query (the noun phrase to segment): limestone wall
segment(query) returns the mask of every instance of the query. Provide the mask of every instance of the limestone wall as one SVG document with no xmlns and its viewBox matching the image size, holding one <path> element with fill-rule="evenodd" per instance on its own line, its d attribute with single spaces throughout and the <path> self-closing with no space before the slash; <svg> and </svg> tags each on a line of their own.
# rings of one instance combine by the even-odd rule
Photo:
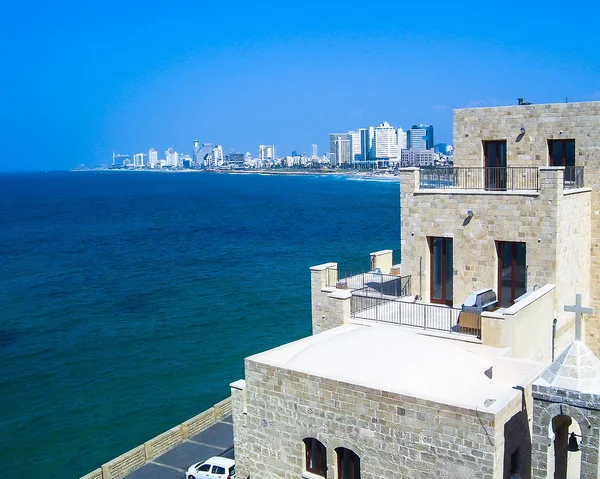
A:
<svg viewBox="0 0 600 479">
<path fill-rule="evenodd" d="M 353 450 L 360 458 L 362 478 L 402 477 L 418 478 L 433 477 L 478 477 L 482 479 L 503 478 L 504 446 L 504 420 L 509 420 L 521 404 L 521 399 L 510 405 L 511 410 L 500 417 L 484 412 L 451 407 L 433 402 L 370 389 L 307 375 L 246 360 L 246 374 L 247 414 L 242 413 L 242 394 L 234 395 L 234 418 L 236 458 L 236 472 L 239 477 L 258 477 L 265 479 L 288 477 L 303 477 L 304 461 L 303 438 L 314 437 L 327 447 L 328 479 L 336 477 L 336 447 L 343 447 Z M 513 437 L 524 434 L 518 426 L 514 426 Z M 514 450 L 519 446 L 511 439 L 510 445 Z"/>
<path fill-rule="evenodd" d="M 527 282 L 530 288 L 556 282 L 555 272 L 557 241 L 558 192 L 556 188 L 546 187 L 538 193 L 469 191 L 416 190 L 413 185 L 418 184 L 419 171 L 403 170 L 401 174 L 401 200 L 402 222 L 401 235 L 402 257 L 402 271 L 404 275 L 411 274 L 413 279 L 413 291 L 422 290 L 423 300 L 430 301 L 430 256 L 428 237 L 437 236 L 453 238 L 453 268 L 454 306 L 459 307 L 471 291 L 492 287 L 497 291 L 497 262 L 496 241 L 526 242 Z M 558 183 L 559 171 L 549 170 L 543 173 L 542 179 L 548 183 Z M 473 213 L 473 218 L 467 221 L 467 213 L 470 209 Z M 422 270 L 420 275 L 419 262 L 422 257 Z"/>
<path fill-rule="evenodd" d="M 554 318 L 556 289 L 554 285 L 547 285 L 530 293 L 530 295 L 509 308 L 502 314 L 491 312 L 482 313 L 482 341 L 485 345 L 502 348 L 510 347 L 512 356 L 517 358 L 538 361 L 544 364 L 550 363 L 552 358 L 552 327 Z"/>
<path fill-rule="evenodd" d="M 104 465 L 79 479 L 120 479 L 140 468 L 150 461 L 174 448 L 185 440 L 206 429 L 224 417 L 232 413 L 232 398 L 227 398 L 206 411 L 167 431 L 139 446 L 104 464 Z"/>
<path fill-rule="evenodd" d="M 584 275 L 589 274 L 589 296 L 584 295 L 584 303 L 589 301 L 596 310 L 596 315 L 589 319 L 586 330 L 586 342 L 596 354 L 600 355 L 600 193 L 598 185 L 600 184 L 600 102 L 583 102 L 579 103 L 562 103 L 454 110 L 454 132 L 455 166 L 484 166 L 482 140 L 507 140 L 507 166 L 548 166 L 548 139 L 574 139 L 576 146 L 576 165 L 585 167 L 585 186 L 592 188 L 590 203 L 590 267 L 577 270 Z M 561 322 L 559 329 L 564 329 L 569 327 Z M 521 127 L 525 128 L 525 135 L 520 134 Z M 579 263 L 575 263 L 578 268 L 583 266 Z M 567 303 L 572 304 L 570 298 Z"/>
<path fill-rule="evenodd" d="M 350 317 L 350 303 L 351 293 L 347 290 L 340 290 L 330 286 L 337 281 L 337 263 L 328 263 L 311 267 L 311 298 L 312 320 L 312 332 L 315 334 L 337 327 L 349 321 Z"/>
<path fill-rule="evenodd" d="M 418 190 L 419 171 L 412 169 L 401 170 L 401 190 L 402 218 L 401 239 L 403 259 L 403 274 L 413 274 L 413 291 L 422 291 L 424 301 L 430 301 L 430 254 L 428 237 L 437 236 L 453 238 L 453 292 L 454 306 L 459 307 L 471 291 L 491 287 L 498 292 L 498 258 L 496 248 L 496 241 L 526 242 L 527 292 L 548 284 L 555 284 L 557 290 L 555 312 L 557 317 L 556 354 L 560 354 L 574 337 L 574 314 L 564 313 L 564 305 L 573 303 L 576 293 L 580 292 L 586 299 L 590 292 L 590 243 L 591 189 L 563 190 L 563 172 L 562 168 L 541 168 L 540 173 L 540 193 L 516 192 L 495 192 L 464 190 Z M 474 213 L 470 220 L 466 215 L 469 210 Z"/>
<path fill-rule="evenodd" d="M 532 477 L 536 479 L 546 479 L 553 469 L 554 447 L 551 424 L 552 418 L 559 415 L 569 416 L 578 423 L 582 437 L 577 439 L 581 450 L 581 479 L 595 479 L 600 477 L 600 466 L 597 453 L 600 449 L 600 395 L 588 394 L 542 386 L 533 384 L 534 407 L 533 422 L 533 440 L 534 446 L 532 458 L 533 473 Z"/>
</svg>

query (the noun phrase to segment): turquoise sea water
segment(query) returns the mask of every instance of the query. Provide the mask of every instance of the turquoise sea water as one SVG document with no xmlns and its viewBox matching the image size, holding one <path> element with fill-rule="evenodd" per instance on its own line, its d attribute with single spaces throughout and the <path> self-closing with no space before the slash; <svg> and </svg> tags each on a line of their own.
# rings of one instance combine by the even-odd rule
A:
<svg viewBox="0 0 600 479">
<path fill-rule="evenodd" d="M 136 172 L 58 172 L 0 175 L 0 464 L 3 477 L 20 477 L 35 470 L 49 477 L 78 477 L 211 406 L 229 394 L 229 383 L 243 377 L 243 357 L 310 334 L 310 265 L 367 256 L 370 251 L 399 247 L 399 183 L 362 181 L 340 176 L 277 176 L 209 174 L 168 174 Z"/>
</svg>

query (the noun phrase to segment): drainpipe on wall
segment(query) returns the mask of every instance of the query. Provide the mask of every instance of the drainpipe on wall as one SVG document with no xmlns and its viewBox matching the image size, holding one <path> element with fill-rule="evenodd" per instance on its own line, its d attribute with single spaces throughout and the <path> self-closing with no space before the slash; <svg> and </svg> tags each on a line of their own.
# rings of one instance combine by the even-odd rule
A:
<svg viewBox="0 0 600 479">
<path fill-rule="evenodd" d="M 555 358 L 555 340 L 556 330 L 557 318 L 554 318 L 553 320 L 552 333 L 552 362 L 554 362 Z"/>
<path fill-rule="evenodd" d="M 422 300 L 422 257 L 420 257 L 419 264 L 419 282 L 420 280 L 419 289 L 419 299 Z"/>
</svg>

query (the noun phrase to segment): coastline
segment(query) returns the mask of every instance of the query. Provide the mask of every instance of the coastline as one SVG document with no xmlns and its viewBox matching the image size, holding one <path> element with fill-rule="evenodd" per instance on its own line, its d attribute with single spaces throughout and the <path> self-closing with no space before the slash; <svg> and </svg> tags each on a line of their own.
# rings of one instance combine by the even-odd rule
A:
<svg viewBox="0 0 600 479">
<path fill-rule="evenodd" d="M 250 175 L 281 176 L 317 176 L 330 175 L 361 179 L 369 179 L 393 181 L 394 180 L 399 181 L 398 175 L 387 171 L 378 172 L 373 171 L 338 170 L 324 169 L 299 170 L 291 169 L 277 169 L 273 168 L 261 169 L 227 170 L 229 169 L 158 169 L 109 168 L 78 168 L 69 170 L 71 172 L 135 172 L 137 173 L 144 172 L 170 174 L 179 174 L 183 173 L 190 174 L 196 173 L 211 174 L 227 174 Z"/>
</svg>

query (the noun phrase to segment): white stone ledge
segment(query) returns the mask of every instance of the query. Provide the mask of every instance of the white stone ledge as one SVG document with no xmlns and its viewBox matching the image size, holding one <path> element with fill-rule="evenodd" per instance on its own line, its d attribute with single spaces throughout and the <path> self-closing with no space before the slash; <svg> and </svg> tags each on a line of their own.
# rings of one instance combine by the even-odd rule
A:
<svg viewBox="0 0 600 479">
<path fill-rule="evenodd" d="M 583 188 L 573 189 L 569 189 L 563 190 L 563 196 L 567 196 L 575 194 L 591 192 L 592 190 L 591 188 L 585 187 Z"/>
<path fill-rule="evenodd" d="M 551 291 L 555 289 L 555 284 L 548 284 L 544 286 L 527 294 L 527 296 L 515 303 L 511 306 L 505 310 L 504 315 L 514 315 L 546 294 Z"/>
<path fill-rule="evenodd" d="M 393 253 L 393 250 L 389 249 L 385 249 L 387 250 L 382 250 L 375 252 L 370 253 L 370 256 L 379 256 Z"/>
<path fill-rule="evenodd" d="M 320 265 L 312 266 L 310 268 L 311 271 L 322 271 L 328 269 L 332 267 L 337 267 L 337 263 L 333 262 L 328 262 L 330 263 L 325 263 Z"/>
<path fill-rule="evenodd" d="M 239 379 L 239 380 L 232 382 L 229 386 L 234 389 L 239 390 L 244 390 L 246 387 L 246 381 L 243 379 Z"/>
<path fill-rule="evenodd" d="M 347 290 L 336 290 L 328 295 L 330 298 L 339 299 L 350 299 L 352 296 L 352 292 Z"/>
<path fill-rule="evenodd" d="M 305 479 L 323 479 L 326 477 L 306 471 L 303 471 L 302 474 L 302 478 Z"/>
</svg>

